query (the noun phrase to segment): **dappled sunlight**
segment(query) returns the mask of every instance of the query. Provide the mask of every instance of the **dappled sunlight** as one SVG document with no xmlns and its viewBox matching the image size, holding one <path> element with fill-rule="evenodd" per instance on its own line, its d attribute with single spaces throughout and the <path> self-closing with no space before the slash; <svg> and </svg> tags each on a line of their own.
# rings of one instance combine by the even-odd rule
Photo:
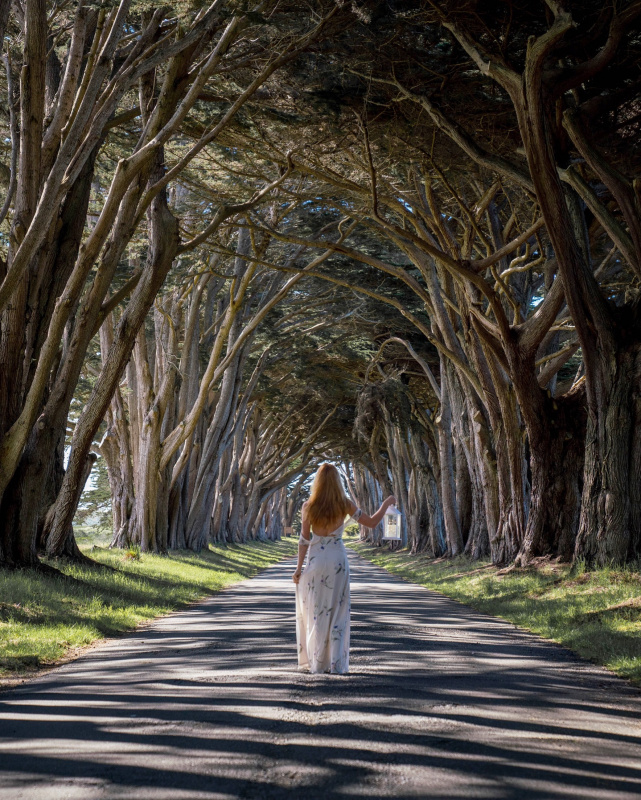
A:
<svg viewBox="0 0 641 800">
<path fill-rule="evenodd" d="M 121 551 L 96 549 L 90 554 L 102 563 L 95 565 L 60 564 L 65 571 L 65 578 L 28 572 L 0 572 L 0 596 L 11 598 L 13 602 L 0 604 L 0 680 L 14 670 L 36 669 L 59 659 L 74 648 L 85 646 L 97 639 L 130 630 L 149 619 L 165 614 L 254 574 L 268 565 L 295 552 L 295 544 L 291 541 L 259 542 L 225 547 L 218 545 L 199 554 L 175 552 L 170 555 L 143 554 L 139 561 L 125 559 Z"/>
<path fill-rule="evenodd" d="M 443 559 L 435 560 L 423 555 L 413 556 L 404 551 L 394 553 L 358 543 L 353 548 L 360 554 L 404 579 L 417 581 L 422 585 L 443 593 L 478 610 L 502 617 L 528 630 L 570 647 L 573 651 L 596 663 L 602 664 L 637 683 L 641 680 L 641 643 L 637 621 L 640 586 L 640 575 L 631 568 L 615 569 L 609 567 L 585 572 L 580 565 L 545 561 L 528 568 L 501 568 L 487 565 L 480 570 L 466 556 L 449 562 Z"/>
<path fill-rule="evenodd" d="M 292 566 L 280 565 L 201 604 L 160 620 L 126 639 L 101 646 L 75 662 L 4 696 L 0 715 L 2 734 L 0 769 L 6 798 L 18 797 L 26 783 L 34 800 L 57 797 L 71 777 L 84 788 L 82 797 L 217 797 L 318 797 L 419 797 L 430 786 L 430 797 L 541 798 L 631 798 L 641 793 L 641 705 L 639 693 L 618 679 L 575 658 L 562 648 L 387 574 L 352 556 L 352 672 L 345 676 L 307 675 L 296 669 Z"/>
</svg>

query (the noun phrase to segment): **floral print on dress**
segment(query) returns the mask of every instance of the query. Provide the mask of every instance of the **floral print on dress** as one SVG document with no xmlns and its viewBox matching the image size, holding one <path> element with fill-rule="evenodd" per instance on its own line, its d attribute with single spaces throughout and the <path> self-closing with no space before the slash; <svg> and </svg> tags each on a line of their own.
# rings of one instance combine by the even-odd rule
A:
<svg viewBox="0 0 641 800">
<path fill-rule="evenodd" d="M 308 669 L 313 673 L 327 672 L 345 674 L 349 671 L 350 607 L 349 566 L 345 547 L 342 538 L 345 522 L 329 536 L 312 535 L 307 557 L 307 564 L 296 587 L 296 623 L 299 667 Z"/>
</svg>

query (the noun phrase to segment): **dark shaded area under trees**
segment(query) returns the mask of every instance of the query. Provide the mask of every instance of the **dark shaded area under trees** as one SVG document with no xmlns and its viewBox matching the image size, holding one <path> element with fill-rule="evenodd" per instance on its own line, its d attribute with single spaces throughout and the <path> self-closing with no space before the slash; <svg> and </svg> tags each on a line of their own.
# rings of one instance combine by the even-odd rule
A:
<svg viewBox="0 0 641 800">
<path fill-rule="evenodd" d="M 1 4 L 5 50 L 0 164 L 6 195 L 0 238 L 0 565 L 38 566 L 40 553 L 79 558 L 71 522 L 97 454 L 111 491 L 114 545 L 160 551 L 281 535 L 296 517 L 315 466 L 328 458 L 339 464 L 359 504 L 371 508 L 393 491 L 404 514 L 404 539 L 412 550 L 524 564 L 539 556 L 583 559 L 590 564 L 627 563 L 641 556 L 641 330 L 638 319 L 641 266 L 640 98 L 641 2 L 363 2 L 346 6 L 325 0 L 306 10 L 293 3 L 152 6 L 125 2 L 112 6 L 35 2 Z"/>
</svg>

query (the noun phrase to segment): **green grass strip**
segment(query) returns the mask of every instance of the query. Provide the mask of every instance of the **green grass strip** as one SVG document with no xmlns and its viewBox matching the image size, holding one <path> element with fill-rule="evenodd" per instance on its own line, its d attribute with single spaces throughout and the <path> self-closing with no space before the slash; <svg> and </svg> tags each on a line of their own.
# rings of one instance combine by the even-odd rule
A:
<svg viewBox="0 0 641 800">
<path fill-rule="evenodd" d="M 522 628 L 563 644 L 581 656 L 641 685 L 641 576 L 637 570 L 607 568 L 587 572 L 582 565 L 571 566 L 547 562 L 525 569 L 495 567 L 488 562 L 471 561 L 463 557 L 448 560 L 409 555 L 407 551 L 390 552 L 385 548 L 375 548 L 361 542 L 349 543 L 359 554 L 373 563 L 404 579 L 437 591 L 487 614 L 503 618 Z"/>
<path fill-rule="evenodd" d="M 295 555 L 298 542 L 292 538 L 279 542 L 254 542 L 243 545 L 217 546 L 197 554 L 188 551 L 174 552 L 165 556 L 129 551 L 129 557 L 123 551 L 98 548 L 87 549 L 86 554 L 103 566 L 79 566 L 56 562 L 63 575 L 51 576 L 34 571 L 0 571 L 0 678 L 16 678 L 53 664 L 79 648 L 100 639 L 132 630 L 141 623 L 177 609 L 251 576 L 281 559 Z"/>
</svg>

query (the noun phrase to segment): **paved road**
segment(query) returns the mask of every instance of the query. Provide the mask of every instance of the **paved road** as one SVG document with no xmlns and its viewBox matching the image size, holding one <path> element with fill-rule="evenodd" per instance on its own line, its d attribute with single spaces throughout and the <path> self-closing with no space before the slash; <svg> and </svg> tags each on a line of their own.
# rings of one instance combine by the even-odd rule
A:
<svg viewBox="0 0 641 800">
<path fill-rule="evenodd" d="M 399 580 L 352 555 L 353 595 L 352 673 L 347 676 L 311 676 L 296 672 L 291 562 L 277 566 L 198 605 L 154 623 L 150 628 L 103 646 L 37 680 L 0 695 L 0 797 L 4 800 L 85 800 L 112 798 L 167 800 L 230 798 L 333 800 L 337 798 L 519 798 L 621 799 L 641 797 L 641 693 L 562 649 L 417 586 Z"/>
</svg>

